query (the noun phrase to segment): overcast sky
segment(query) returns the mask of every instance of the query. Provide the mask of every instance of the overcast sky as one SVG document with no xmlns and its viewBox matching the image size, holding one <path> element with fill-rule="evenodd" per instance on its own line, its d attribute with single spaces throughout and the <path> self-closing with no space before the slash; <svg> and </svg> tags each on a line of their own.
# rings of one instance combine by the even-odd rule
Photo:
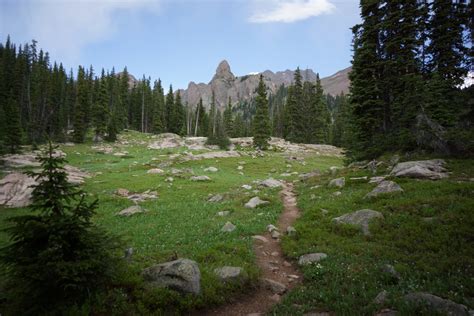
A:
<svg viewBox="0 0 474 316">
<path fill-rule="evenodd" d="M 267 70 L 277 71 L 297 68 L 312 68 L 324 77 L 349 66 L 351 58 L 351 34 L 350 27 L 359 22 L 358 0 L 0 0 L 0 40 L 4 43 L 8 33 L 14 43 L 23 43 L 36 39 L 40 47 L 49 52 L 52 60 L 63 62 L 65 67 L 76 69 L 78 65 L 93 66 L 98 74 L 102 67 L 110 70 L 113 66 L 119 71 L 126 65 L 130 73 L 140 78 L 143 74 L 154 79 L 161 78 L 165 85 L 173 84 L 175 88 L 186 88 L 189 81 L 208 82 L 212 77 L 219 62 L 224 59 L 228 60 L 234 75 L 240 75 Z"/>
</svg>

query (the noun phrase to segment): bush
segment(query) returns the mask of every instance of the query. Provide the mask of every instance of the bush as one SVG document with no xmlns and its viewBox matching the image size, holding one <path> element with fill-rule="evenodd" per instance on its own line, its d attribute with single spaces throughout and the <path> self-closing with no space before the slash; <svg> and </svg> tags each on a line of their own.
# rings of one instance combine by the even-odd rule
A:
<svg viewBox="0 0 474 316">
<path fill-rule="evenodd" d="M 91 220 L 97 206 L 97 200 L 90 203 L 86 202 L 85 194 L 67 181 L 67 175 L 62 166 L 65 162 L 63 158 L 53 156 L 54 148 L 50 143 L 47 155 L 36 158 L 41 162 L 42 172 L 31 172 L 27 173 L 37 180 L 38 184 L 34 186 L 31 214 L 14 217 L 8 220 L 13 225 L 5 230 L 10 236 L 11 244 L 0 251 L 0 258 L 7 268 L 7 308 L 10 313 L 26 315 L 51 314 L 62 314 L 73 306 L 80 307 L 83 303 L 105 287 L 113 278 L 119 259 L 113 254 L 118 248 L 118 241 L 94 225 Z"/>
</svg>

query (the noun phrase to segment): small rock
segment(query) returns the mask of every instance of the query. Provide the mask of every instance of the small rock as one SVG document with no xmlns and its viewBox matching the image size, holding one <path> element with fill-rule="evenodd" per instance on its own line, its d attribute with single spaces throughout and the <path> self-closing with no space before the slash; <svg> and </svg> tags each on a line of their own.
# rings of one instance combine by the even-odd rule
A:
<svg viewBox="0 0 474 316">
<path fill-rule="evenodd" d="M 304 173 L 300 175 L 299 174 L 299 178 L 303 181 L 306 181 L 312 178 L 318 177 L 321 176 L 321 171 L 317 170 L 315 170 L 313 171 L 308 173 Z"/>
<path fill-rule="evenodd" d="M 271 296 L 270 299 L 275 302 L 279 302 L 281 300 L 281 296 L 279 294 L 275 294 Z"/>
<path fill-rule="evenodd" d="M 393 193 L 398 192 L 403 192 L 403 189 L 396 183 L 392 181 L 387 181 L 385 180 L 380 182 L 376 188 L 375 188 L 365 196 L 367 198 L 376 197 L 381 194 Z"/>
<path fill-rule="evenodd" d="M 152 168 L 154 169 L 149 169 L 147 172 L 147 174 L 164 174 L 164 170 L 157 168 Z"/>
<path fill-rule="evenodd" d="M 284 186 L 282 182 L 272 178 L 270 178 L 260 182 L 259 185 L 270 188 L 275 188 Z"/>
<path fill-rule="evenodd" d="M 219 170 L 215 167 L 211 167 L 213 166 L 206 168 L 203 170 L 206 172 L 216 172 Z"/>
<path fill-rule="evenodd" d="M 120 216 L 127 217 L 137 214 L 146 212 L 147 211 L 140 206 L 136 205 L 132 206 L 131 206 L 117 213 L 116 215 Z"/>
<path fill-rule="evenodd" d="M 280 236 L 281 235 L 277 230 L 273 230 L 271 233 L 271 237 L 274 239 L 278 239 Z"/>
<path fill-rule="evenodd" d="M 335 197 L 339 197 L 338 196 L 342 195 L 342 192 L 338 191 L 334 192 L 331 194 Z"/>
<path fill-rule="evenodd" d="M 208 199 L 208 202 L 221 202 L 224 198 L 225 197 L 221 194 L 218 194 L 214 195 Z"/>
<path fill-rule="evenodd" d="M 270 225 L 266 225 L 268 226 L 266 227 L 269 232 L 271 232 L 275 230 L 278 230 L 278 228 L 272 224 L 268 224 Z"/>
<path fill-rule="evenodd" d="M 201 175 L 203 176 L 193 176 L 189 179 L 192 181 L 197 182 L 201 182 L 212 181 L 210 180 L 212 179 L 207 176 Z"/>
<path fill-rule="evenodd" d="M 255 208 L 259 206 L 268 204 L 271 202 L 263 200 L 262 200 L 258 197 L 254 197 L 250 199 L 245 205 L 246 208 Z"/>
<path fill-rule="evenodd" d="M 130 260 L 133 254 L 133 248 L 127 248 L 124 253 L 124 259 L 129 260 Z"/>
<path fill-rule="evenodd" d="M 339 178 L 337 178 L 330 181 L 329 183 L 329 187 L 334 187 L 343 188 L 345 185 L 345 178 L 343 177 Z"/>
<path fill-rule="evenodd" d="M 174 180 L 174 178 L 172 177 L 167 177 L 165 180 L 165 182 L 173 182 Z"/>
<path fill-rule="evenodd" d="M 327 254 L 323 253 L 309 253 L 311 254 L 306 254 L 299 257 L 298 264 L 301 266 L 307 265 L 319 262 L 320 261 L 327 258 Z"/>
<path fill-rule="evenodd" d="M 214 272 L 222 282 L 226 283 L 231 282 L 236 282 L 241 281 L 243 276 L 242 275 L 243 270 L 241 267 L 223 266 L 225 267 L 217 268 L 214 271 Z"/>
<path fill-rule="evenodd" d="M 279 255 L 279 253 L 275 251 L 276 252 L 272 252 L 270 255 L 274 257 L 278 257 Z"/>
<path fill-rule="evenodd" d="M 221 232 L 231 232 L 235 230 L 236 228 L 236 226 L 230 222 L 226 222 L 224 226 L 221 228 Z"/>
<path fill-rule="evenodd" d="M 297 232 L 295 228 L 292 226 L 288 226 L 287 228 L 287 232 L 288 236 L 292 237 L 295 236 L 296 236 Z"/>
<path fill-rule="evenodd" d="M 379 292 L 377 296 L 375 297 L 374 302 L 375 304 L 382 305 L 385 303 L 388 295 L 388 292 L 386 290 L 382 290 L 384 291 Z"/>
<path fill-rule="evenodd" d="M 390 278 L 398 281 L 399 280 L 401 279 L 400 275 L 396 270 L 393 265 L 389 264 L 386 264 L 382 266 L 382 273 L 386 275 Z"/>
<path fill-rule="evenodd" d="M 129 193 L 129 190 L 122 188 L 120 188 L 115 191 L 116 196 L 117 195 L 123 197 L 128 197 Z"/>
<path fill-rule="evenodd" d="M 253 239 L 259 241 L 263 243 L 267 243 L 268 241 L 268 239 L 263 236 L 257 235 L 252 236 Z"/>
<path fill-rule="evenodd" d="M 375 183 L 379 183 L 385 180 L 386 178 L 386 176 L 377 176 L 375 177 L 371 177 L 369 181 L 369 184 Z"/>
<path fill-rule="evenodd" d="M 243 189 L 250 190 L 252 189 L 252 186 L 245 184 L 241 186 Z"/>
<path fill-rule="evenodd" d="M 283 264 L 285 267 L 290 267 L 293 265 L 287 261 L 284 261 Z"/>
<path fill-rule="evenodd" d="M 241 171 L 242 170 L 245 168 L 241 165 L 240 164 L 237 168 L 237 170 Z"/>
<path fill-rule="evenodd" d="M 261 280 L 264 287 L 272 291 L 273 293 L 278 294 L 280 295 L 285 293 L 287 289 L 285 285 L 281 283 L 270 279 L 264 278 Z"/>
<path fill-rule="evenodd" d="M 231 211 L 226 210 L 224 211 L 220 211 L 216 214 L 219 216 L 226 216 L 230 215 Z"/>
<path fill-rule="evenodd" d="M 360 177 L 351 177 L 350 180 L 355 181 L 364 181 L 368 179 L 368 178 L 367 176 L 364 176 Z"/>
</svg>

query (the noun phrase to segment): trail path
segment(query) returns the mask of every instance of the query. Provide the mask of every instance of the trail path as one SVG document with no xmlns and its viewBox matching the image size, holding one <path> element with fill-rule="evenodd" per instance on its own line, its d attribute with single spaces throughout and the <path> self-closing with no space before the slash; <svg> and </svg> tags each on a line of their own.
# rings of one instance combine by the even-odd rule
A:
<svg viewBox="0 0 474 316">
<path fill-rule="evenodd" d="M 262 272 L 261 279 L 268 279 L 282 284 L 286 287 L 287 291 L 296 285 L 301 282 L 302 276 L 293 263 L 288 262 L 283 255 L 280 243 L 280 239 L 273 239 L 268 231 L 263 236 L 267 241 L 262 241 L 258 239 L 254 239 L 254 249 L 256 257 L 256 262 Z M 271 309 L 271 307 L 281 299 L 281 295 L 274 292 L 280 292 L 271 289 L 267 282 L 262 281 L 257 289 L 251 291 L 247 294 L 237 298 L 234 302 L 229 303 L 219 307 L 198 313 L 200 315 L 218 316 L 216 315 L 237 316 L 247 315 L 252 316 L 263 315 Z M 299 212 L 296 202 L 296 197 L 293 191 L 293 183 L 285 183 L 280 195 L 283 201 L 284 209 L 278 221 L 277 226 L 281 234 L 286 234 L 287 227 L 292 225 L 299 216 Z"/>
</svg>

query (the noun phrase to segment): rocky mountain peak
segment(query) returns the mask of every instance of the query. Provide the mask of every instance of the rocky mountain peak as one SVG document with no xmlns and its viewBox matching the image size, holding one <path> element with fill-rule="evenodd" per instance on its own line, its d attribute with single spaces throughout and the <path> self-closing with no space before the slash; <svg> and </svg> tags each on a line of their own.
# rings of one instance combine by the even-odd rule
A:
<svg viewBox="0 0 474 316">
<path fill-rule="evenodd" d="M 216 72 L 212 80 L 221 79 L 228 81 L 234 80 L 236 78 L 235 77 L 231 71 L 231 69 L 229 63 L 225 60 L 224 60 L 220 62 L 216 70 Z"/>
</svg>

